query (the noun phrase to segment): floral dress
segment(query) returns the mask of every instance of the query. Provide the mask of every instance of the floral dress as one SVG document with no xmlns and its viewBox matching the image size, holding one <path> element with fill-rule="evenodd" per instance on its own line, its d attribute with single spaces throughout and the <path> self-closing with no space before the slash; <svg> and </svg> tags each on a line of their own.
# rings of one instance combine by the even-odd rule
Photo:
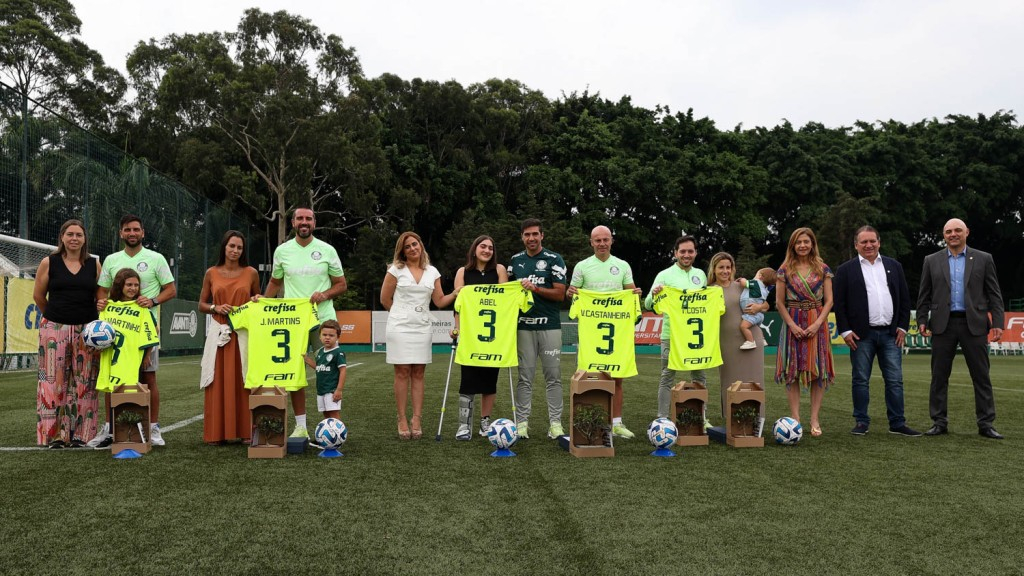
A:
<svg viewBox="0 0 1024 576">
<path fill-rule="evenodd" d="M 812 338 L 795 339 L 784 322 L 780 331 L 776 362 L 775 382 L 789 385 L 798 382 L 804 389 L 814 383 L 827 389 L 835 379 L 829 324 L 827 319 Z M 789 275 L 784 267 L 777 270 L 778 278 L 784 278 L 786 289 L 785 301 L 787 310 L 796 325 L 805 328 L 816 321 L 821 313 L 823 305 L 825 279 L 834 276 L 828 266 L 824 266 L 821 277 L 812 270 L 807 276 L 801 276 L 798 271 Z"/>
</svg>

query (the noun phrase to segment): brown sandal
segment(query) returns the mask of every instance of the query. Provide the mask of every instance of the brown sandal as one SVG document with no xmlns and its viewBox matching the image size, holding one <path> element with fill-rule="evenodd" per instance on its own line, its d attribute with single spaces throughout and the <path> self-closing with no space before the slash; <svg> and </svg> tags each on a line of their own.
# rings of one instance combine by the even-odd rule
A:
<svg viewBox="0 0 1024 576">
<path fill-rule="evenodd" d="M 422 432 L 420 418 L 421 417 L 415 416 L 411 419 L 411 439 L 420 439 L 422 436 Z"/>
<path fill-rule="evenodd" d="M 408 424 L 403 417 L 399 416 L 397 419 L 398 429 L 398 434 L 399 438 L 403 440 L 407 440 L 411 438 L 411 435 Z"/>
</svg>

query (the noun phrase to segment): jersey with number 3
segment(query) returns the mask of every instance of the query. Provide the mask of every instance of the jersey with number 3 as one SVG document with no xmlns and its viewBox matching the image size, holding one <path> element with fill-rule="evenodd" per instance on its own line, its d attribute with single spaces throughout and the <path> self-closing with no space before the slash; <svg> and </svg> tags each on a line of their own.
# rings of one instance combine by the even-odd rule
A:
<svg viewBox="0 0 1024 576">
<path fill-rule="evenodd" d="M 307 299 L 285 299 L 263 298 L 256 302 L 250 302 L 233 310 L 227 318 L 232 330 L 248 330 L 248 365 L 245 383 L 245 388 L 254 388 L 258 386 L 279 386 L 291 392 L 307 386 L 303 356 L 307 349 L 309 332 L 319 325 L 316 309 Z"/>
<path fill-rule="evenodd" d="M 517 346 L 517 332 L 519 313 L 529 311 L 534 302 L 532 293 L 524 289 L 519 281 L 500 284 L 478 284 L 464 286 L 456 299 L 454 310 L 459 314 L 460 332 L 455 361 L 464 366 L 509 367 L 518 365 Z"/>
<path fill-rule="evenodd" d="M 624 378 L 637 375 L 635 359 L 635 324 L 642 314 L 639 298 L 631 289 L 612 292 L 601 292 L 579 289 L 573 300 L 569 314 L 570 318 L 578 319 L 579 348 L 577 356 L 578 370 L 603 371 L 615 378 Z"/>
<path fill-rule="evenodd" d="M 151 310 L 141 307 L 135 301 L 117 302 L 111 300 L 99 315 L 99 319 L 109 323 L 115 330 L 115 338 L 112 346 L 102 351 L 96 387 L 98 391 L 111 392 L 117 386 L 123 384 L 135 384 L 139 382 L 139 373 L 146 349 L 159 345 L 159 333 L 156 327 L 156 321 Z"/>
<path fill-rule="evenodd" d="M 723 363 L 720 348 L 720 317 L 725 313 L 724 294 L 721 287 L 713 286 L 698 290 L 681 290 L 666 286 L 654 297 L 653 307 L 656 312 L 667 315 L 670 323 L 670 351 L 668 367 L 673 370 L 698 370 L 716 367 Z"/>
</svg>

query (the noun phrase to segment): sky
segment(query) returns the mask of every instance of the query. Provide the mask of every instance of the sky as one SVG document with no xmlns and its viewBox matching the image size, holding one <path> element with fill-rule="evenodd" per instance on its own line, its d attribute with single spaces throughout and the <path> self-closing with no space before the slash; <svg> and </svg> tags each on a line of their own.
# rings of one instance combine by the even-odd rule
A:
<svg viewBox="0 0 1024 576">
<path fill-rule="evenodd" d="M 72 0 L 82 24 L 82 39 L 111 65 L 124 71 L 126 57 L 138 42 L 178 34 L 235 30 L 245 8 L 257 7 L 266 12 L 284 10 L 308 18 L 323 31 L 340 36 L 347 46 L 355 48 L 368 78 L 391 72 L 404 79 L 455 80 L 465 86 L 497 77 L 515 79 L 553 99 L 588 90 L 614 102 L 627 95 L 640 107 L 667 106 L 674 114 L 692 108 L 696 117 L 708 117 L 721 129 L 816 122 L 832 127 L 895 119 L 907 123 L 955 114 L 988 116 L 998 111 L 1024 112 L 1024 64 L 1018 41 L 1024 17 L 1024 3 L 1017 0 L 862 0 L 693 0 L 576 1 L 564 0 L 375 0 L 219 0 L 158 2 L 147 0 Z"/>
</svg>

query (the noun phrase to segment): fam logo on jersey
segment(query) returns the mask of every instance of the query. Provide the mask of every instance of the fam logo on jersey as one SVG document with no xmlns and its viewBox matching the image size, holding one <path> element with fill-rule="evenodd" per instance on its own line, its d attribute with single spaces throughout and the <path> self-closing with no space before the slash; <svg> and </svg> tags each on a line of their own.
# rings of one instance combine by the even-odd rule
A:
<svg viewBox="0 0 1024 576">
<path fill-rule="evenodd" d="M 187 334 L 191 337 L 195 337 L 197 330 L 197 316 L 195 310 L 188 313 L 174 313 L 169 332 L 171 334 L 183 335 Z"/>
<path fill-rule="evenodd" d="M 609 269 L 610 274 L 614 275 L 618 275 L 620 273 L 620 269 L 616 266 L 612 265 Z"/>
<path fill-rule="evenodd" d="M 148 270 L 148 264 L 145 262 L 140 262 L 137 264 L 137 268 L 138 272 L 144 272 Z"/>
<path fill-rule="evenodd" d="M 311 254 L 311 259 L 315 261 L 319 261 L 322 257 L 322 253 L 318 250 L 314 250 Z"/>
</svg>

